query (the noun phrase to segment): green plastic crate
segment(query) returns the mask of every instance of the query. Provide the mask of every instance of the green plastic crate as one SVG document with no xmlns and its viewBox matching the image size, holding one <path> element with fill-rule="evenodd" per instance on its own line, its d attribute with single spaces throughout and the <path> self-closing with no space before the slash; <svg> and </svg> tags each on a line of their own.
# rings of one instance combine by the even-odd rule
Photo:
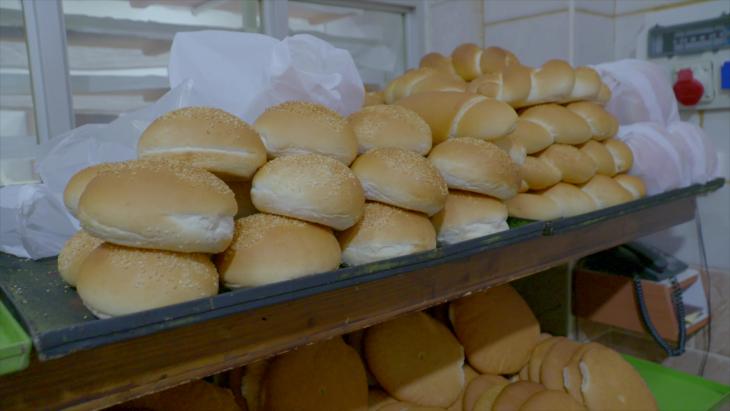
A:
<svg viewBox="0 0 730 411">
<path fill-rule="evenodd" d="M 700 377 L 671 369 L 655 363 L 639 359 L 628 355 L 624 355 L 627 361 L 633 365 L 646 382 L 656 399 L 661 411 L 697 411 L 714 410 L 724 404 L 730 404 L 730 386 L 723 385 Z"/>
<path fill-rule="evenodd" d="M 14 372 L 22 370 L 28 366 L 31 348 L 31 342 L 29 337 L 4 305 L 0 302 L 0 375 L 8 374 Z"/>
</svg>

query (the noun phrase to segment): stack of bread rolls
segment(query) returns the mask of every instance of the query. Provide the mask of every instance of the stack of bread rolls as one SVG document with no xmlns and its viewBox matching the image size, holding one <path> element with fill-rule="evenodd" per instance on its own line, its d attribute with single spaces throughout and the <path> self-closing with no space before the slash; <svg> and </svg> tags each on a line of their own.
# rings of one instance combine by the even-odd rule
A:
<svg viewBox="0 0 730 411">
<path fill-rule="evenodd" d="M 346 336 L 347 345 L 339 338 L 311 345 L 246 367 L 241 382 L 241 395 L 250 411 L 307 410 L 341 410 L 405 411 L 428 410 L 462 411 L 522 410 L 657 410 L 653 396 L 637 372 L 616 352 L 598 343 L 580 344 L 566 338 L 540 334 L 540 327 L 529 307 L 512 287 L 504 285 L 451 302 L 448 317 L 444 322 L 423 312 L 412 313 Z"/>
</svg>

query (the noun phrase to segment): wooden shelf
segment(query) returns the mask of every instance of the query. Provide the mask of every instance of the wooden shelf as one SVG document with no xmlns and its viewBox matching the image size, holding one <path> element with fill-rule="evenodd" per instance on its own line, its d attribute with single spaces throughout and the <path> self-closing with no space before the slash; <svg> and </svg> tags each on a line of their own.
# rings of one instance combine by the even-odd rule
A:
<svg viewBox="0 0 730 411">
<path fill-rule="evenodd" d="M 692 219 L 695 211 L 695 196 L 722 187 L 722 179 L 709 184 L 682 189 L 578 217 L 552 222 L 531 224 L 508 232 L 417 255 L 312 277 L 303 289 L 284 284 L 279 293 L 272 292 L 252 301 L 247 297 L 235 304 L 224 305 L 216 315 L 204 318 L 174 317 L 174 311 L 156 310 L 135 318 L 141 321 L 154 317 L 156 311 L 173 315 L 164 327 L 137 327 L 124 331 L 123 336 L 94 345 L 88 341 L 59 358 L 42 361 L 34 357 L 26 370 L 0 378 L 0 409 L 96 409 L 197 378 L 217 373 L 312 342 L 366 327 L 408 312 L 419 310 L 463 296 L 472 292 L 508 282 Z M 233 300 L 247 294 L 242 290 L 223 294 L 209 301 L 211 312 L 216 298 Z M 88 326 L 104 323 L 111 320 L 89 321 Z"/>
</svg>

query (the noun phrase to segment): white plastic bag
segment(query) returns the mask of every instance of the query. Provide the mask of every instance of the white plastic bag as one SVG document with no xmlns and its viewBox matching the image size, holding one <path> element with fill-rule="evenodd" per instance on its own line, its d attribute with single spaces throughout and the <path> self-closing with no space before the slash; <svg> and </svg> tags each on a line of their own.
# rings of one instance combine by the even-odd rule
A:
<svg viewBox="0 0 730 411">
<path fill-rule="evenodd" d="M 593 66 L 598 72 L 611 91 L 613 95 L 605 108 L 616 117 L 621 125 L 628 125 L 641 122 L 655 123 L 663 127 L 667 127 L 672 123 L 680 121 L 677 104 L 670 80 L 665 70 L 660 66 L 650 62 L 641 60 L 627 59 Z"/>
<path fill-rule="evenodd" d="M 677 145 L 681 144 L 685 149 L 681 152 L 686 158 L 687 165 L 686 169 L 688 184 L 705 183 L 710 180 L 720 176 L 720 165 L 717 156 L 717 151 L 712 141 L 700 127 L 691 123 L 680 121 L 670 124 L 667 129 L 671 141 L 675 141 Z"/>
<path fill-rule="evenodd" d="M 620 127 L 617 137 L 629 146 L 634 156 L 633 166 L 629 174 L 641 177 L 647 188 L 647 195 L 653 195 L 683 186 L 685 179 L 683 173 L 684 167 L 680 155 L 667 138 L 668 131 L 660 125 L 653 123 L 638 123 Z"/>
</svg>

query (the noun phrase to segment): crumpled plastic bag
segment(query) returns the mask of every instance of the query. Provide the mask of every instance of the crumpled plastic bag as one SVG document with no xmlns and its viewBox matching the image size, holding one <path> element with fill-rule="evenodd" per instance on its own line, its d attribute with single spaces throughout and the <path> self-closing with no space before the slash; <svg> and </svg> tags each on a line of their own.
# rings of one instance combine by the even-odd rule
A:
<svg viewBox="0 0 730 411">
<path fill-rule="evenodd" d="M 614 62 L 600 64 L 593 66 L 598 72 L 611 91 L 612 96 L 605 108 L 616 117 L 620 125 L 628 125 L 643 122 L 655 123 L 663 127 L 667 127 L 672 123 L 680 121 L 678 107 L 669 77 L 666 72 L 661 66 L 644 60 L 627 59 Z"/>
<path fill-rule="evenodd" d="M 141 134 L 152 121 L 166 112 L 183 107 L 207 105 L 223 109 L 251 122 L 270 105 L 294 99 L 319 102 L 345 115 L 360 109 L 364 94 L 363 85 L 351 56 L 346 52 L 310 35 L 298 35 L 281 41 L 260 34 L 204 31 L 192 33 L 178 33 L 173 43 L 169 71 L 171 90 L 156 102 L 142 109 L 122 115 L 111 123 L 85 125 L 53 138 L 41 146 L 36 168 L 44 183 L 0 187 L 0 251 L 27 258 L 37 259 L 57 255 L 65 242 L 79 227 L 78 222 L 64 207 L 62 197 L 66 184 L 75 173 L 86 167 L 103 162 L 121 161 L 136 158 L 136 145 Z"/>
</svg>

